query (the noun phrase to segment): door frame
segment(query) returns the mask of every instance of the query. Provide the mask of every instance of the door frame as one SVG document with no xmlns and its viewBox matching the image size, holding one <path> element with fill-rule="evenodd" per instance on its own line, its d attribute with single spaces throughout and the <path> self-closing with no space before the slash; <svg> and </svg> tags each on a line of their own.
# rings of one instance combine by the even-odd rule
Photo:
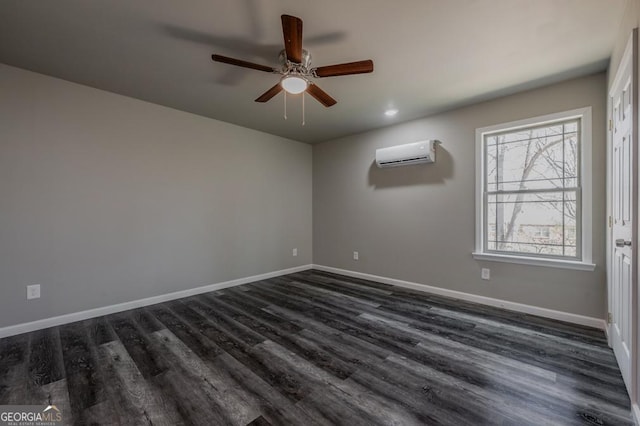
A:
<svg viewBox="0 0 640 426">
<path fill-rule="evenodd" d="M 640 425 L 640 358 L 638 354 L 638 343 L 640 339 L 640 327 L 638 327 L 638 307 L 640 303 L 640 294 L 638 282 L 638 266 L 640 259 L 640 250 L 638 246 L 640 239 L 638 224 L 638 212 L 640 208 L 640 198 L 638 190 L 638 165 L 640 161 L 640 148 L 638 144 L 638 124 L 640 120 L 639 96 L 640 86 L 638 78 L 638 28 L 634 28 L 630 36 L 618 66 L 618 73 L 629 61 L 632 72 L 632 108 L 634 109 L 632 119 L 632 142 L 634 160 L 632 164 L 632 183 L 633 205 L 632 220 L 632 246 L 635 251 L 632 258 L 631 303 L 631 335 L 632 341 L 630 347 L 631 364 L 629 394 L 636 423 Z M 613 166 L 612 113 L 612 105 L 611 101 L 613 89 L 619 84 L 620 75 L 616 75 L 607 90 L 607 104 L 606 141 L 607 145 L 606 158 L 606 212 L 607 216 L 606 235 L 607 303 L 607 339 L 610 347 L 612 345 L 611 338 L 611 325 L 609 319 L 609 314 L 612 310 L 611 289 L 612 276 L 613 236 L 611 219 L 613 215 L 612 206 L 612 187 L 613 183 L 612 170 Z"/>
</svg>

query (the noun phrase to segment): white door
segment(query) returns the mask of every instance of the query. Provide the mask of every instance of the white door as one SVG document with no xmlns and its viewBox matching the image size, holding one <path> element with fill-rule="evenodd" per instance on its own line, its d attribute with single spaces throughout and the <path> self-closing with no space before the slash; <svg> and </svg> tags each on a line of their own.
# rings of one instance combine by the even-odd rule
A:
<svg viewBox="0 0 640 426">
<path fill-rule="evenodd" d="M 629 393 L 633 394 L 632 371 L 632 356 L 634 348 L 633 310 L 634 306 L 633 299 L 635 292 L 635 261 L 633 255 L 635 241 L 634 237 L 636 208 L 634 202 L 635 147 L 634 140 L 635 103 L 634 90 L 634 68 L 633 53 L 635 46 L 633 37 L 630 42 L 610 91 L 611 121 L 610 129 L 611 135 L 611 213 L 612 219 L 611 234 L 611 256 L 609 281 L 610 336 L 611 343 Z"/>
</svg>

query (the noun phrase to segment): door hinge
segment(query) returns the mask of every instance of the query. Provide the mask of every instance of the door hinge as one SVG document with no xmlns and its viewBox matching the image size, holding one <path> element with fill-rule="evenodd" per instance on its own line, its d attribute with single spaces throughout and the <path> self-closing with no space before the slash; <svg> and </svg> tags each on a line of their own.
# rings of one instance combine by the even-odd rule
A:
<svg viewBox="0 0 640 426">
<path fill-rule="evenodd" d="M 610 118 L 609 123 L 609 131 L 613 130 L 612 129 L 612 121 Z"/>
<path fill-rule="evenodd" d="M 613 223 L 612 216 L 609 216 L 608 219 L 608 225 L 611 229 Z"/>
<path fill-rule="evenodd" d="M 613 320 L 612 316 L 613 315 L 609 312 L 607 316 L 607 323 L 610 324 L 611 324 Z"/>
</svg>

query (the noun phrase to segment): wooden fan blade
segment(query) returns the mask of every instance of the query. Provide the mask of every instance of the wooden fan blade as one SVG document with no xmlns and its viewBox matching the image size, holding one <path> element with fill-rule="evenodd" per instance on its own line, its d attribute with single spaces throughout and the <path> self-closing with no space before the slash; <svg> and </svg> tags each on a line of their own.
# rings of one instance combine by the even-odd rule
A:
<svg viewBox="0 0 640 426">
<path fill-rule="evenodd" d="M 336 104 L 338 102 L 316 85 L 312 83 L 310 83 L 306 90 L 306 92 L 326 107 L 329 107 Z"/>
<path fill-rule="evenodd" d="M 373 71 L 373 60 L 360 61 L 320 67 L 314 69 L 315 73 L 318 77 L 325 77 L 346 75 L 366 73 L 369 73 Z"/>
<path fill-rule="evenodd" d="M 255 102 L 259 102 L 263 103 L 268 101 L 283 90 L 281 85 L 282 84 L 278 83 L 275 85 L 255 100 Z"/>
<path fill-rule="evenodd" d="M 213 54 L 212 59 L 217 62 L 220 62 L 242 67 L 253 69 L 266 72 L 278 72 L 274 68 L 266 66 L 245 61 L 224 56 L 215 54 Z"/>
<path fill-rule="evenodd" d="M 290 15 L 281 15 L 286 55 L 288 60 L 294 63 L 302 64 L 302 40 L 303 24 L 301 19 Z"/>
</svg>

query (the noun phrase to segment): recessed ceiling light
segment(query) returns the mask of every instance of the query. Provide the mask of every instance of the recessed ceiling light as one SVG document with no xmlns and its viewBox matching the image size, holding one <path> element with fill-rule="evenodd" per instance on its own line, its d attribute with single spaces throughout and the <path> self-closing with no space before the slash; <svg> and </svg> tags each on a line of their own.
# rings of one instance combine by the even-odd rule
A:
<svg viewBox="0 0 640 426">
<path fill-rule="evenodd" d="M 398 113 L 398 110 L 396 109 L 388 109 L 390 110 L 386 110 L 384 114 L 389 117 L 394 116 Z"/>
</svg>

